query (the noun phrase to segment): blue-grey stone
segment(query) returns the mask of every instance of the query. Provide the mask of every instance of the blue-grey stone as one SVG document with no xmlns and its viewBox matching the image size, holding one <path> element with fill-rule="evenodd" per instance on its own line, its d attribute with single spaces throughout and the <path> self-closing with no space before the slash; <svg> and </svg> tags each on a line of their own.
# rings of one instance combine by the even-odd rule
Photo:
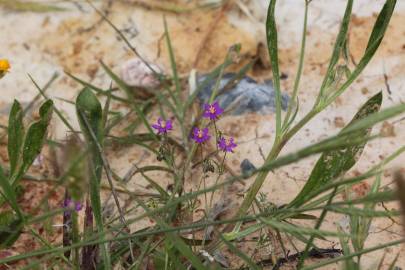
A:
<svg viewBox="0 0 405 270">
<path fill-rule="evenodd" d="M 220 82 L 219 89 L 216 100 L 223 109 L 230 110 L 230 114 L 236 115 L 240 115 L 253 112 L 261 114 L 269 114 L 275 112 L 275 92 L 273 86 L 272 81 L 268 80 L 263 83 L 259 83 L 250 77 L 245 76 L 232 88 L 222 91 L 225 85 L 235 77 L 236 73 L 225 73 Z M 202 88 L 198 94 L 198 98 L 205 103 L 209 100 L 216 83 L 216 78 L 215 80 L 210 81 Z M 289 98 L 288 94 L 284 93 L 283 92 L 281 106 L 283 110 L 287 109 Z M 206 75 L 203 75 L 198 78 L 198 84 L 202 84 L 207 77 Z"/>
<path fill-rule="evenodd" d="M 241 171 L 243 175 L 248 174 L 255 170 L 256 170 L 256 168 L 248 159 L 244 159 L 240 165 Z"/>
</svg>

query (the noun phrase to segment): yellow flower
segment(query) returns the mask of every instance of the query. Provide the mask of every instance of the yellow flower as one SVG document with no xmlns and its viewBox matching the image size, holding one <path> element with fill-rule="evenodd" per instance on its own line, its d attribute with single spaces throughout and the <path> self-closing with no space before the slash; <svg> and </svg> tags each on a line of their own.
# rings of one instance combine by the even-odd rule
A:
<svg viewBox="0 0 405 270">
<path fill-rule="evenodd" d="M 9 61 L 6 59 L 0 59 L 0 78 L 1 78 L 9 71 L 10 67 Z"/>
</svg>

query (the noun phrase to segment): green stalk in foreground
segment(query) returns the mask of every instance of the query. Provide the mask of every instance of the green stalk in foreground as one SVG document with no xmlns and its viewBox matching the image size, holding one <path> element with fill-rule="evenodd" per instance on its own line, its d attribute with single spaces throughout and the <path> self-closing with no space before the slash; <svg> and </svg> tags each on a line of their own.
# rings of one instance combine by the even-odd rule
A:
<svg viewBox="0 0 405 270">
<path fill-rule="evenodd" d="M 76 109 L 81 128 L 86 138 L 87 143 L 90 145 L 92 161 L 90 176 L 90 189 L 89 187 L 91 203 L 96 223 L 97 230 L 101 235 L 101 239 L 105 238 L 100 195 L 100 184 L 103 165 L 102 163 L 102 159 L 95 144 L 92 139 L 91 132 L 95 134 L 100 145 L 103 145 L 102 109 L 101 105 L 93 93 L 88 88 L 84 88 L 80 93 L 76 101 Z M 111 264 L 108 243 L 102 243 L 100 247 L 102 255 L 104 269 L 111 269 Z"/>
</svg>

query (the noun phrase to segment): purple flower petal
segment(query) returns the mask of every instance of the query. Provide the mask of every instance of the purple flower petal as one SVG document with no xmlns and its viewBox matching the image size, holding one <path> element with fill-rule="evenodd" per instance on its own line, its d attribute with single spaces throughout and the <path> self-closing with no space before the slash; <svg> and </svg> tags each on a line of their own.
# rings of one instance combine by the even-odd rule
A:
<svg viewBox="0 0 405 270">
<path fill-rule="evenodd" d="M 218 102 L 215 102 L 211 104 L 204 104 L 204 108 L 203 117 L 208 118 L 211 120 L 215 120 L 218 119 L 219 115 L 220 115 L 223 113 L 223 109 L 219 106 Z"/>
<path fill-rule="evenodd" d="M 81 210 L 83 207 L 82 203 L 78 201 L 78 202 L 75 203 L 75 209 L 77 212 Z"/>
<path fill-rule="evenodd" d="M 151 127 L 157 130 L 157 134 L 165 134 L 169 131 L 172 130 L 173 126 L 172 124 L 172 120 L 168 120 L 166 121 L 161 118 L 158 118 L 157 122 L 158 123 L 150 125 L 153 126 Z"/>
<path fill-rule="evenodd" d="M 196 127 L 193 130 L 191 138 L 197 143 L 202 143 L 210 139 L 209 131 L 208 128 L 200 129 Z"/>
<path fill-rule="evenodd" d="M 63 204 L 63 208 L 70 210 L 80 211 L 81 210 L 83 206 L 81 202 L 80 201 L 76 201 L 76 203 L 74 200 L 70 199 L 66 199 Z"/>
<path fill-rule="evenodd" d="M 218 142 L 218 147 L 224 152 L 233 152 L 234 148 L 238 145 L 234 143 L 234 139 L 232 137 L 227 139 L 226 139 L 223 137 L 221 137 Z"/>
</svg>

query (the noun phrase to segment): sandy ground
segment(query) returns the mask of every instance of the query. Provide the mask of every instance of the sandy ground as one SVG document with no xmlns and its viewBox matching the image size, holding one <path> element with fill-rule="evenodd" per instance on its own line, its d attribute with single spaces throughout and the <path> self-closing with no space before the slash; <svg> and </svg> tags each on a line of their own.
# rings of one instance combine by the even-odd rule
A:
<svg viewBox="0 0 405 270">
<path fill-rule="evenodd" d="M 56 13 L 37 13 L 0 10 L 0 58 L 9 58 L 13 69 L 0 82 L 1 95 L 0 104 L 3 121 L 14 97 L 23 102 L 29 102 L 37 93 L 27 74 L 31 74 L 40 85 L 45 85 L 56 71 L 60 76 L 47 92 L 50 97 L 73 100 L 80 89 L 79 85 L 66 77 L 62 72 L 66 70 L 103 88 L 108 88 L 110 81 L 97 62 L 102 60 L 117 71 L 126 60 L 134 57 L 106 23 L 99 23 L 99 17 L 86 4 L 80 4 L 80 8 L 70 3 L 64 3 L 68 11 Z M 108 10 L 109 18 L 124 32 L 131 42 L 145 58 L 169 70 L 169 62 L 163 39 L 163 13 L 166 16 L 180 73 L 186 75 L 193 68 L 203 72 L 222 62 L 228 48 L 235 43 L 242 43 L 241 64 L 257 54 L 257 45 L 264 40 L 264 25 L 266 1 L 256 1 L 246 4 L 250 9 L 248 15 L 240 10 L 244 5 L 231 7 L 219 21 L 196 62 L 196 53 L 218 11 L 196 11 L 179 14 L 156 11 L 137 5 L 135 0 L 115 1 L 109 6 L 105 3 L 99 6 Z M 383 43 L 376 56 L 360 78 L 333 105 L 310 122 L 285 148 L 283 153 L 287 153 L 338 132 L 342 126 L 350 120 L 361 104 L 378 91 L 384 91 L 383 108 L 405 101 L 404 77 L 405 73 L 405 1 L 399 1 L 397 8 Z M 311 108 L 327 66 L 330 53 L 344 8 L 345 1 L 331 0 L 315 0 L 310 4 L 307 51 L 299 97 L 301 110 L 298 119 Z M 267 154 L 271 146 L 274 130 L 274 116 L 247 115 L 240 117 L 227 117 L 220 122 L 221 129 L 236 137 L 239 145 L 238 151 L 227 162 L 238 173 L 240 162 L 247 157 L 259 167 L 263 161 L 258 149 Z M 303 1 L 280 1 L 277 9 L 279 34 L 281 71 L 288 76 L 281 83 L 284 90 L 291 93 L 298 57 L 301 26 L 303 18 Z M 273 203 L 279 205 L 289 202 L 304 184 L 316 159 L 314 156 L 269 175 L 262 189 Z M 355 2 L 354 11 L 350 33 L 350 51 L 354 60 L 359 60 L 365 47 L 377 11 L 381 8 L 383 1 L 360 0 Z M 405 143 L 405 122 L 393 119 L 388 123 L 393 129 L 392 136 L 368 143 L 361 159 L 349 174 L 355 174 L 365 171 Z M 113 168 L 119 175 L 124 175 L 133 163 L 143 158 L 141 165 L 148 163 L 154 157 L 145 157 L 135 147 L 107 153 Z M 367 247 L 399 238 L 402 228 L 388 219 L 378 219 L 373 223 Z M 397 266 L 405 268 L 405 252 L 401 246 L 386 249 L 386 266 L 401 251 Z M 55 98 L 56 104 L 77 127 L 73 106 Z M 367 267 L 379 264 L 383 251 L 365 255 L 363 261 Z M 63 139 L 66 133 L 64 126 L 55 119 L 51 133 L 54 138 Z M 129 183 L 130 190 L 142 190 L 147 182 L 138 174 Z M 40 192 L 45 192 L 50 188 L 42 185 L 34 185 L 23 198 L 30 200 Z M 271 78 L 271 71 L 263 68 L 250 74 L 258 79 Z M 341 216 L 328 215 L 325 228 L 334 228 L 336 222 L 342 220 Z M 402 167 L 405 157 L 401 156 L 389 166 Z M 384 177 L 383 184 L 391 183 L 391 176 L 388 172 Z M 249 185 L 235 187 L 242 193 Z M 321 243 L 326 247 L 331 247 L 335 243 Z M 35 170 L 42 172 L 47 170 L 38 166 Z M 6 162 L 7 157 L 3 152 L 0 157 Z M 58 197 L 56 193 L 53 203 L 57 203 Z M 383 79 L 387 73 L 387 82 Z M 381 124 L 374 129 L 381 129 Z M 385 82 L 389 84 L 389 92 Z M 327 269 L 335 269 L 336 265 Z"/>
</svg>

